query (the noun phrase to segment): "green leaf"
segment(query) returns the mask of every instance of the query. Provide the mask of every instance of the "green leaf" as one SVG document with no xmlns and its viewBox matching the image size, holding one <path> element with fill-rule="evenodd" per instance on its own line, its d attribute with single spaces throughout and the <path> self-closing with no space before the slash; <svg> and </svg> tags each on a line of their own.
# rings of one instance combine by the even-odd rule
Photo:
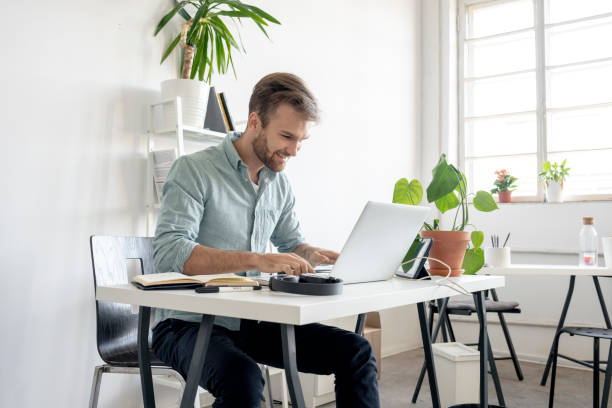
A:
<svg viewBox="0 0 612 408">
<path fill-rule="evenodd" d="M 458 174 L 460 175 L 458 184 L 456 188 L 455 189 L 460 195 L 462 194 L 461 189 L 465 195 L 467 192 L 467 183 L 465 174 L 456 169 L 451 165 L 452 168 L 457 171 Z"/>
<path fill-rule="evenodd" d="M 174 16 L 180 10 L 187 4 L 190 3 L 187 1 L 181 1 L 181 2 L 177 4 L 174 8 L 161 19 L 156 28 L 154 34 L 155 37 L 159 32 Z"/>
<path fill-rule="evenodd" d="M 393 203 L 397 203 L 413 205 L 417 205 L 422 201 L 423 190 L 420 182 L 415 179 L 409 182 L 406 178 L 402 178 L 396 182 L 393 194 Z"/>
<path fill-rule="evenodd" d="M 445 154 L 442 154 L 437 165 L 434 168 L 432 172 L 433 178 L 427 189 L 427 198 L 428 202 L 433 202 L 452 192 L 459 184 L 459 180 L 455 172 L 452 167 L 447 164 Z"/>
<path fill-rule="evenodd" d="M 474 247 L 475 248 L 480 248 L 481 245 L 484 240 L 484 233 L 481 231 L 473 231 L 471 234 L 471 240 Z"/>
<path fill-rule="evenodd" d="M 194 44 L 194 38 L 196 35 L 198 29 L 201 25 L 200 20 L 204 15 L 207 11 L 207 7 L 201 6 L 197 11 L 193 19 L 193 22 L 186 36 L 186 44 Z"/>
<path fill-rule="evenodd" d="M 180 33 L 179 33 L 176 38 L 172 41 L 164 53 L 161 59 L 160 64 L 164 62 L 164 61 L 174 49 L 176 47 L 180 40 Z"/>
<path fill-rule="evenodd" d="M 179 10 L 179 14 L 187 21 L 189 21 L 191 18 L 190 14 L 183 8 Z"/>
<path fill-rule="evenodd" d="M 545 173 L 549 171 L 551 167 L 551 163 L 548 161 L 547 161 L 542 164 L 543 172 Z"/>
<path fill-rule="evenodd" d="M 485 212 L 489 212 L 495 210 L 499 208 L 496 203 L 491 194 L 487 192 L 481 190 L 476 193 L 476 195 L 473 200 L 473 204 L 475 208 L 481 211 Z"/>
<path fill-rule="evenodd" d="M 464 275 L 472 275 L 482 268 L 484 264 L 484 252 L 482 248 L 470 248 L 466 250 L 463 262 L 462 267 L 465 270 Z"/>
<path fill-rule="evenodd" d="M 251 5 L 246 5 L 247 7 L 260 16 L 268 20 L 269 21 L 279 25 L 282 23 L 276 19 L 272 16 L 261 9 L 255 6 Z"/>
<path fill-rule="evenodd" d="M 443 213 L 449 210 L 457 207 L 460 205 L 460 201 L 454 191 L 451 192 L 439 199 L 435 201 L 436 207 Z"/>
</svg>

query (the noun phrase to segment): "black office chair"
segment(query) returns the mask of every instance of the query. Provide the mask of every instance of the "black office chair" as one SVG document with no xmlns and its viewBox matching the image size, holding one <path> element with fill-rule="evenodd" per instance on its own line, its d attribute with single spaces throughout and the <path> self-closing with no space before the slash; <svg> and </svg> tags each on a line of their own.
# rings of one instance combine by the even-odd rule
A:
<svg viewBox="0 0 612 408">
<path fill-rule="evenodd" d="M 101 301 L 96 300 L 97 347 L 100 356 L 106 364 L 95 367 L 90 397 L 89 408 L 97 407 L 102 374 L 107 373 L 139 374 L 137 338 L 138 328 L 138 314 L 132 313 L 130 305 Z M 126 259 L 140 259 L 141 274 L 155 273 L 153 261 L 152 238 L 146 237 L 131 237 L 91 236 L 90 241 L 95 289 L 99 285 L 116 285 L 128 283 L 128 275 Z M 179 382 L 182 390 L 185 386 L 185 381 L 179 373 L 163 363 L 149 350 L 153 375 L 168 375 L 176 378 Z M 198 397 L 196 397 L 196 408 L 200 406 Z"/>
<path fill-rule="evenodd" d="M 563 327 L 555 337 L 553 345 L 553 358 L 551 378 L 551 385 L 549 399 L 549 408 L 553 407 L 555 383 L 559 341 L 561 334 L 567 333 L 571 336 L 575 335 L 593 338 L 593 361 L 592 365 L 593 371 L 593 408 L 599 408 L 599 376 L 600 370 L 599 351 L 599 339 L 606 339 L 611 340 L 607 362 L 600 363 L 607 366 L 605 372 L 604 386 L 601 403 L 601 408 L 607 408 L 612 378 L 612 329 L 584 327 Z"/>
</svg>

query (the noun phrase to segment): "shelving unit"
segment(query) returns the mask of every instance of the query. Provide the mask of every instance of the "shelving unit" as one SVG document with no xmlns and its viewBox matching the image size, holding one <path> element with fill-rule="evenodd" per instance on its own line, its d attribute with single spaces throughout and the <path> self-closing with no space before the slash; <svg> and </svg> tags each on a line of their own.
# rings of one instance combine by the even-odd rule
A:
<svg viewBox="0 0 612 408">
<path fill-rule="evenodd" d="M 153 180 L 153 164 L 151 154 L 155 148 L 155 141 L 160 138 L 171 138 L 175 139 L 175 145 L 177 153 L 179 157 L 185 154 L 185 141 L 189 141 L 201 143 L 216 144 L 220 143 L 227 134 L 190 126 L 183 125 L 182 102 L 180 96 L 176 98 L 149 105 L 148 116 L 148 130 L 146 131 L 147 143 L 146 201 L 145 206 L 147 215 L 146 220 L 146 225 L 147 235 L 151 235 L 151 225 L 155 216 L 156 210 L 160 208 L 160 205 L 155 194 Z M 156 114 L 156 110 L 160 111 L 171 106 L 174 105 L 175 126 L 171 128 L 157 128 L 155 118 L 163 113 Z"/>
</svg>

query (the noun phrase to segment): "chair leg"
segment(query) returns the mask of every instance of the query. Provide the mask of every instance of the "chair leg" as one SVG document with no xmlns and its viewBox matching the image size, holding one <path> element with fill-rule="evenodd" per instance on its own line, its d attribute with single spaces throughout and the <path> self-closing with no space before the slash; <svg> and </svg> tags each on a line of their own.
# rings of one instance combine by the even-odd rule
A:
<svg viewBox="0 0 612 408">
<path fill-rule="evenodd" d="M 94 371 L 91 391 L 90 395 L 89 408 L 97 408 L 99 393 L 101 383 L 102 375 L 104 372 L 104 366 L 95 366 Z"/>
<path fill-rule="evenodd" d="M 550 359 L 552 359 L 552 367 L 551 376 L 549 402 L 549 408 L 553 408 L 554 395 L 556 374 L 558 353 L 559 344 L 560 336 L 563 332 L 559 331 L 555 336 L 552 349 L 551 348 Z"/>
<path fill-rule="evenodd" d="M 446 322 L 448 330 L 449 337 L 451 342 L 456 342 L 456 338 L 452 326 L 450 318 L 450 316 L 447 312 L 446 315 Z"/>
<path fill-rule="evenodd" d="M 601 408 L 607 408 L 610 391 L 611 384 L 612 380 L 612 340 L 609 346 L 609 353 L 608 357 L 605 377 L 604 382 L 604 387 L 603 391 L 602 396 Z"/>
<path fill-rule="evenodd" d="M 516 374 L 519 381 L 523 381 L 524 377 L 513 345 L 507 325 L 503 313 L 498 313 L 499 319 L 508 348 L 510 355 L 512 359 Z M 491 294 L 494 301 L 499 301 L 496 291 L 492 288 Z"/>
<path fill-rule="evenodd" d="M 274 404 L 272 392 L 270 377 L 269 368 L 268 366 L 265 366 L 264 371 L 265 369 L 265 377 L 267 392 L 266 399 L 268 408 L 273 408 Z"/>
<path fill-rule="evenodd" d="M 599 408 L 599 338 L 594 336 L 593 349 L 593 408 Z"/>
</svg>

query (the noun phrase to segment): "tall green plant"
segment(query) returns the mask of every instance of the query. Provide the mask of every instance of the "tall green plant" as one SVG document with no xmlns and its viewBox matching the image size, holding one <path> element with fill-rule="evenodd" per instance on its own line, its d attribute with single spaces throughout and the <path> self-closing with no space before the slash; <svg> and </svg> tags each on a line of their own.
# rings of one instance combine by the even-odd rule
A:
<svg viewBox="0 0 612 408">
<path fill-rule="evenodd" d="M 454 231 L 462 231 L 473 224 L 469 224 L 469 206 L 468 199 L 472 197 L 472 203 L 475 209 L 485 212 L 489 212 L 498 209 L 497 205 L 491 194 L 481 190 L 473 194 L 468 194 L 465 175 L 452 164 L 447 163 L 445 154 L 442 154 L 437 164 L 432 171 L 433 178 L 426 190 L 428 203 L 435 203 L 436 207 L 443 213 L 456 208 L 452 229 Z M 409 181 L 405 177 L 396 182 L 393 195 L 393 202 L 411 205 L 419 205 L 423 196 L 423 189 L 421 183 L 416 179 Z M 484 252 L 480 247 L 484 239 L 484 232 L 475 230 L 471 234 L 471 247 L 467 249 L 463 265 L 466 274 L 472 274 L 481 268 L 484 263 Z M 439 230 L 439 220 L 435 219 L 432 224 L 424 223 L 424 229 L 431 230 Z"/>
<path fill-rule="evenodd" d="M 244 19 L 251 19 L 269 39 L 265 28 L 269 23 L 280 24 L 278 20 L 258 7 L 243 3 L 237 0 L 190 0 L 180 2 L 162 18 L 155 29 L 154 37 L 160 32 L 178 12 L 187 22 L 183 26 L 183 31 L 173 39 L 163 54 L 161 64 L 180 43 L 184 51 L 181 73 L 181 78 L 197 79 L 210 83 L 213 72 L 225 74 L 231 64 L 235 76 L 236 75 L 232 58 L 232 49 L 245 52 L 244 46 L 238 44 L 234 36 L 224 20 L 229 19 L 240 23 Z M 196 9 L 193 19 L 186 8 L 191 7 Z"/>
</svg>

